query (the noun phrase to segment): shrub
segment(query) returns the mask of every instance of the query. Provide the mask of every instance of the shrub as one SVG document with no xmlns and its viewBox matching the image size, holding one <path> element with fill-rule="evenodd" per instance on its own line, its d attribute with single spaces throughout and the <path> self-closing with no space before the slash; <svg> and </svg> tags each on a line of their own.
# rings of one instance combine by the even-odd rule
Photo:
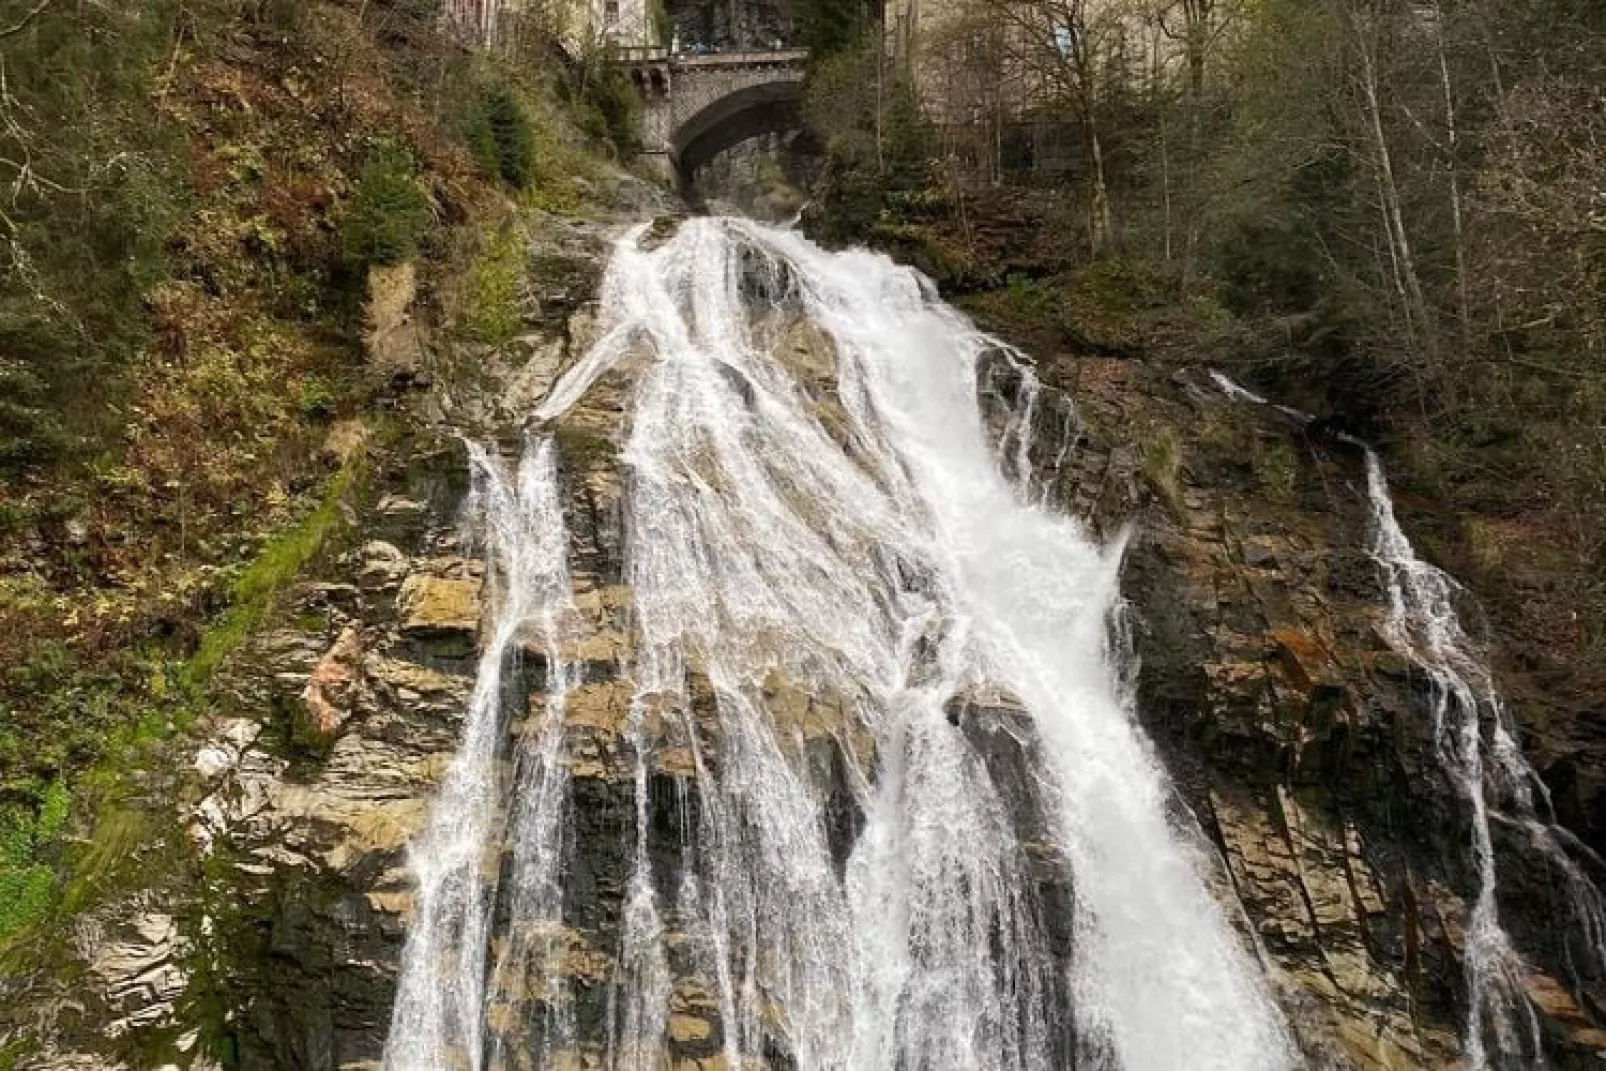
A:
<svg viewBox="0 0 1606 1071">
<path fill-rule="evenodd" d="M 579 119 L 583 129 L 593 137 L 610 142 L 620 155 L 630 155 L 639 149 L 638 119 L 639 101 L 635 90 L 625 72 L 617 66 L 602 62 L 587 62 L 579 96 Z"/>
<path fill-rule="evenodd" d="M 52 406 L 47 384 L 31 369 L 0 354 L 0 468 L 45 458 L 57 453 L 70 440 L 61 423 L 60 415 Z"/>
<path fill-rule="evenodd" d="M 64 832 L 70 804 L 70 794 L 59 780 L 44 790 L 35 810 L 13 806 L 0 813 L 0 940 L 9 937 L 43 917 L 54 899 L 56 884 L 54 869 L 46 860 Z"/>
<path fill-rule="evenodd" d="M 523 239 L 517 230 L 509 229 L 490 241 L 475 260 L 470 277 L 470 301 L 465 318 L 469 333 L 478 340 L 493 345 L 502 345 L 516 338 L 523 326 L 521 299 L 524 285 L 525 247 Z"/>
<path fill-rule="evenodd" d="M 535 139 L 529 117 L 519 99 L 506 87 L 498 86 L 487 91 L 482 98 L 469 133 L 469 143 L 482 168 L 488 175 L 500 178 L 516 189 L 527 189 L 535 180 Z"/>
<path fill-rule="evenodd" d="M 389 142 L 381 142 L 371 150 L 364 164 L 343 228 L 346 258 L 354 264 L 389 264 L 408 259 L 416 254 L 420 240 L 429 223 L 428 204 L 416 178 L 413 160 L 405 150 Z"/>
</svg>

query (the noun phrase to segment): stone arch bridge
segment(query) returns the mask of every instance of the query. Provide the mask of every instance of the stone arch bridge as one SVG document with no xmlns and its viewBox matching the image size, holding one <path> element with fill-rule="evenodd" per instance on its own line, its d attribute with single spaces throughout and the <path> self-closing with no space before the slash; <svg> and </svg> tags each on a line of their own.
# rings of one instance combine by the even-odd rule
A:
<svg viewBox="0 0 1606 1071">
<path fill-rule="evenodd" d="M 807 50 L 798 49 L 695 54 L 670 52 L 664 49 L 625 50 L 619 60 L 629 73 L 643 101 L 641 153 L 667 175 L 686 185 L 700 167 L 720 152 L 754 136 L 801 126 L 800 106 Z"/>
</svg>

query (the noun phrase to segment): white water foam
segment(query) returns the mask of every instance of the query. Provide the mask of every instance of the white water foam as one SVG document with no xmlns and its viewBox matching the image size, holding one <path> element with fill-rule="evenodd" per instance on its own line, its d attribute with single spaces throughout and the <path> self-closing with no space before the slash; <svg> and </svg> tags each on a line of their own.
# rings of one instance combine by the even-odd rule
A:
<svg viewBox="0 0 1606 1071">
<path fill-rule="evenodd" d="M 718 1043 L 732 1068 L 780 1058 L 802 1069 L 1033 1071 L 1058 1064 L 1137 1071 L 1273 1071 L 1295 1065 L 1293 1047 L 1257 964 L 1207 890 L 1193 831 L 1173 825 L 1170 788 L 1125 699 L 1110 639 L 1120 553 L 1046 505 L 1031 457 L 1041 392 L 1027 362 L 941 303 L 923 277 L 866 251 L 825 252 L 793 232 L 738 220 L 694 219 L 650 252 L 639 229 L 620 241 L 604 285 L 602 338 L 554 387 L 535 419 L 554 422 L 623 361 L 635 377 L 624 450 L 626 566 L 637 630 L 627 733 L 636 799 L 633 860 L 606 1009 L 608 1065 L 648 1069 L 663 1061 L 674 976 L 690 970 L 717 1009 Z M 459 755 L 412 860 L 420 887 L 385 1064 L 390 1069 L 521 1066 L 500 1028 L 485 1040 L 483 976 L 518 978 L 561 958 L 563 851 L 572 788 L 562 770 L 564 700 L 580 674 L 559 657 L 571 611 L 551 446 L 538 446 L 513 490 L 483 449 L 472 454 L 499 603 Z M 544 712 L 522 736 L 511 797 L 494 785 L 503 674 L 519 637 L 548 651 Z M 682 872 L 658 876 L 647 836 L 655 748 L 684 748 L 695 790 Z M 505 812 L 513 854 L 507 940 L 488 966 L 489 854 Z M 1020 382 L 999 436 L 989 433 L 978 397 L 979 364 L 1002 358 Z M 560 975 L 544 978 L 543 1065 L 580 1040 Z M 1019 771 L 1005 779 L 966 728 L 969 709 L 987 709 Z M 1068 907 L 1043 901 L 1042 872 L 1069 872 Z M 1027 798 L 1040 813 L 1043 836 L 1025 845 L 1017 806 Z M 827 816 L 848 808 L 860 817 L 856 836 L 842 837 Z"/>
<path fill-rule="evenodd" d="M 938 300 L 918 275 L 866 252 L 827 253 L 793 233 L 742 221 L 698 219 L 650 254 L 631 235 L 621 245 L 604 291 L 611 315 L 603 340 L 557 385 L 538 415 L 553 419 L 634 346 L 654 355 L 637 386 L 629 444 L 631 568 L 644 650 L 662 664 L 698 664 L 715 688 L 723 742 L 718 776 L 704 775 L 701 898 L 705 938 L 720 969 L 729 1056 L 754 1055 L 768 1001 L 785 1008 L 787 1043 L 801 1067 L 1043 1067 L 1061 1009 L 1043 1006 L 1054 984 L 1039 922 L 1024 902 L 1020 852 L 979 756 L 942 712 L 966 688 L 993 686 L 1022 700 L 1043 746 L 1057 833 L 1074 874 L 1076 911 L 1071 1001 L 1082 1059 L 1134 1069 L 1285 1067 L 1292 1061 L 1285 1031 L 1258 972 L 1207 893 L 1188 842 L 1167 824 L 1165 777 L 1118 695 L 1105 644 L 1120 548 L 1099 548 L 1077 522 L 1032 503 L 1018 484 L 1028 451 L 1025 427 L 1009 430 L 1002 461 L 987 440 L 976 395 L 977 360 L 1002 348 Z M 845 704 L 874 738 L 879 762 L 845 883 L 834 874 L 814 788 L 788 759 L 781 731 L 763 707 L 765 684 L 776 672 Z M 828 336 L 836 353 L 826 400 L 774 356 L 781 324 L 801 320 Z M 829 431 L 819 414 L 833 404 L 844 419 Z"/>
<path fill-rule="evenodd" d="M 495 846 L 507 799 L 496 777 L 496 758 L 507 728 L 502 693 L 521 641 L 543 643 L 555 648 L 570 602 L 566 531 L 559 502 L 555 455 L 550 441 L 531 443 L 514 473 L 481 445 L 468 444 L 472 485 L 468 508 L 471 524 L 484 540 L 488 587 L 498 601 L 481 657 L 459 749 L 438 793 L 427 828 L 409 848 L 409 861 L 417 886 L 414 917 L 408 933 L 383 1066 L 394 1071 L 465 1065 L 476 1070 L 482 1066 L 483 1020 L 491 890 L 482 871 Z M 524 847 L 537 848 L 538 838 Z"/>
<path fill-rule="evenodd" d="M 1479 883 L 1465 927 L 1465 969 L 1470 998 L 1465 1036 L 1466 1058 L 1472 1067 L 1528 1067 L 1544 1062 L 1537 1017 L 1523 990 L 1524 964 L 1501 924 L 1496 897 L 1498 878 L 1491 822 L 1500 818 L 1516 824 L 1560 878 L 1573 914 L 1571 923 L 1591 970 L 1606 964 L 1606 907 L 1598 890 L 1563 845 L 1572 838 L 1553 822 L 1547 788 L 1522 753 L 1483 652 L 1465 632 L 1455 608 L 1459 585 L 1440 569 L 1418 558 L 1397 520 L 1381 461 L 1373 450 L 1358 442 L 1364 451 L 1373 526 L 1371 552 L 1383 570 L 1390 600 L 1389 643 L 1421 667 L 1432 680 L 1435 739 L 1441 763 L 1471 807 L 1473 856 Z"/>
</svg>

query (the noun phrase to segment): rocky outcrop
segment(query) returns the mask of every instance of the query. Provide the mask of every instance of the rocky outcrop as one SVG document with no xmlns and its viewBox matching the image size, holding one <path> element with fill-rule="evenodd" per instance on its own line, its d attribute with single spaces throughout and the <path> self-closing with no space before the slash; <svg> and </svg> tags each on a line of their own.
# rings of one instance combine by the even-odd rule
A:
<svg viewBox="0 0 1606 1071">
<path fill-rule="evenodd" d="M 1237 905 L 1313 1068 L 1456 1067 L 1466 998 L 1461 973 L 1467 896 L 1474 890 L 1464 807 L 1439 770 L 1425 683 L 1383 640 L 1384 593 L 1365 549 L 1366 502 L 1358 456 L 1223 396 L 1202 377 L 1130 360 L 1046 360 L 1044 378 L 1067 389 L 1036 407 L 1035 487 L 1112 539 L 1123 537 L 1134 707 L 1174 777 L 1178 822 L 1213 850 L 1213 886 Z M 129 1041 L 154 1038 L 172 1067 L 309 1068 L 375 1068 L 382 1052 L 413 895 L 406 855 L 458 743 L 490 600 L 483 568 L 457 526 L 466 477 L 455 430 L 514 439 L 531 405 L 595 332 L 594 319 L 565 285 L 535 304 L 528 337 L 478 370 L 493 389 L 469 390 L 470 375 L 442 375 L 381 461 L 357 525 L 360 535 L 297 585 L 222 674 L 193 749 L 183 818 L 197 861 L 193 884 L 118 901 L 76 941 L 87 987 L 78 1031 L 24 1067 L 139 1067 Z M 625 360 L 556 429 L 578 622 L 561 654 L 583 670 L 562 711 L 573 812 L 561 931 L 513 934 L 498 903 L 496 949 L 522 939 L 539 954 L 491 973 L 486 1021 L 508 1067 L 530 1066 L 541 1040 L 529 1027 L 557 1007 L 577 1026 L 563 1066 L 598 1066 L 632 868 L 636 765 L 632 715 L 649 741 L 647 848 L 660 881 L 679 873 L 699 814 L 699 754 L 713 754 L 721 728 L 713 685 L 693 666 L 684 700 L 634 702 L 631 591 L 624 583 L 619 442 L 635 361 Z M 1057 959 L 1073 956 L 1072 885 L 1038 797 L 1031 720 L 1011 697 L 976 690 L 947 708 L 1003 792 L 1029 871 L 1031 901 Z M 1606 1048 L 1594 980 L 1573 977 L 1548 875 L 1516 835 L 1501 838 L 1503 913 L 1528 958 L 1527 985 L 1560 1068 L 1595 1066 Z M 841 867 L 864 821 L 849 783 L 874 772 L 875 745 L 838 696 L 816 694 L 777 672 L 761 695 L 782 743 L 828 801 L 826 837 Z M 697 948 L 672 913 L 664 919 L 669 956 L 668 1057 L 676 1071 L 723 1069 L 723 1023 Z M 845 427 L 823 338 L 807 328 L 777 331 L 784 358 L 808 377 L 811 403 L 828 428 Z M 510 737 L 535 731 L 549 713 L 540 686 L 547 652 L 530 644 L 509 687 Z M 548 254 L 572 266 L 604 255 L 598 234 L 567 233 Z M 998 413 L 1014 409 L 1019 380 L 992 368 L 986 380 Z M 506 845 L 485 866 L 509 866 Z M 1075 1039 L 1054 1042 L 1068 1064 Z"/>
<path fill-rule="evenodd" d="M 90 974 L 116 1014 L 104 1027 L 107 1037 L 116 1038 L 149 1023 L 162 1021 L 173 1016 L 176 1001 L 183 993 L 188 979 L 178 963 L 181 939 L 175 918 L 155 910 L 147 910 L 114 922 L 110 920 L 88 929 L 81 937 Z"/>
<path fill-rule="evenodd" d="M 1366 549 L 1367 515 L 1364 476 L 1353 448 L 1315 437 L 1270 409 L 1235 404 L 1202 375 L 1134 361 L 1085 358 L 1050 366 L 1049 378 L 1075 385 L 1077 446 L 1054 481 L 1063 500 L 1107 533 L 1130 530 L 1123 589 L 1130 603 L 1138 713 L 1166 759 L 1182 797 L 1224 858 L 1231 883 L 1313 1067 L 1455 1067 L 1459 1058 L 1466 995 L 1461 972 L 1467 897 L 1476 893 L 1466 803 L 1441 772 L 1428 682 L 1384 642 L 1387 596 Z M 1562 926 L 1545 923 L 1566 916 L 1541 855 L 1514 835 L 1501 843 L 1502 915 L 1527 957 L 1527 993 L 1542 1013 L 1551 1057 L 1559 1067 L 1594 1066 L 1602 1053 L 1592 978 L 1577 979 Z M 1041 420 L 1043 459 L 1056 458 L 1061 419 Z"/>
<path fill-rule="evenodd" d="M 355 692 L 363 685 L 361 633 L 355 626 L 348 626 L 314 667 L 301 696 L 307 712 L 310 733 L 319 739 L 329 740 L 336 736 L 353 714 L 356 704 Z"/>
<path fill-rule="evenodd" d="M 393 264 L 372 266 L 368 271 L 363 340 L 369 363 L 386 377 L 407 379 L 421 370 L 426 358 L 426 333 L 415 318 L 414 309 L 418 288 L 416 265 L 411 260 Z"/>
<path fill-rule="evenodd" d="M 410 574 L 402 584 L 398 599 L 401 632 L 408 635 L 423 636 L 473 633 L 476 629 L 480 614 L 480 579 L 472 575 L 444 576 L 433 573 Z M 463 573 L 471 568 L 467 563 L 449 561 L 432 565 L 434 570 Z"/>
</svg>

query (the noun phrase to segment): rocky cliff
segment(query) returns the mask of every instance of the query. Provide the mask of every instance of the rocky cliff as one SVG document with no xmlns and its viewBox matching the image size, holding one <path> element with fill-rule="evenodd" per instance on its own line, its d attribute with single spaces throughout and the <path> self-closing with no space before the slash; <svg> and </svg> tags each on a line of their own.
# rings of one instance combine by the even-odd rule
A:
<svg viewBox="0 0 1606 1071">
<path fill-rule="evenodd" d="M 1136 710 L 1218 864 L 1214 886 L 1260 951 L 1312 1067 L 1455 1067 L 1466 997 L 1460 969 L 1471 877 L 1464 805 L 1439 769 L 1426 681 L 1384 639 L 1385 594 L 1367 550 L 1365 479 L 1356 450 L 1223 394 L 1202 371 L 1131 359 L 1049 356 L 1030 460 L 1045 494 L 1113 539 L 1128 533 L 1123 578 Z M 593 292 L 613 226 L 542 220 L 520 339 L 499 351 L 424 346 L 417 390 L 398 399 L 399 432 L 367 450 L 371 476 L 349 500 L 347 535 L 306 573 L 220 673 L 173 785 L 170 816 L 187 830 L 178 861 L 80 919 L 66 943 L 73 979 L 29 988 L 7 1028 L 33 1045 L 18 1067 L 376 1068 L 384 1041 L 412 897 L 404 853 L 454 752 L 488 609 L 483 569 L 458 516 L 467 481 L 459 435 L 498 438 L 513 452 L 531 407 L 594 336 Z M 636 808 L 627 726 L 632 598 L 621 564 L 624 404 L 641 361 L 624 361 L 556 426 L 583 678 L 566 705 L 575 842 L 564 868 L 565 932 L 544 935 L 550 963 L 565 977 L 578 1037 L 570 1067 L 600 1066 L 628 883 Z M 1551 875 L 1514 834 L 1501 838 L 1502 909 L 1531 966 L 1525 980 L 1559 1067 L 1593 1067 L 1606 1051 L 1598 979 L 1576 976 Z M 1060 955 L 1070 955 L 1064 901 L 1073 892 L 1030 792 L 1031 729 L 1009 697 L 976 695 L 950 712 L 985 758 L 1035 862 L 1031 898 Z M 812 694 L 777 676 L 763 699 L 801 762 L 833 801 L 827 838 L 842 859 L 863 821 L 848 785 L 874 758 L 837 698 Z M 659 874 L 674 874 L 697 810 L 693 740 L 676 738 L 675 724 L 716 735 L 710 688 L 693 673 L 689 718 L 652 710 L 645 730 L 660 741 L 648 780 L 648 843 Z M 675 1071 L 724 1068 L 718 1004 L 671 920 L 667 1033 Z M 505 1037 L 505 1067 L 533 1066 L 523 1023 L 549 999 L 534 973 L 490 979 L 488 1029 Z M 783 332 L 783 359 L 812 381 L 822 420 L 831 422 L 833 357 L 824 338 L 801 328 Z M 516 735 L 537 720 L 543 659 L 529 651 L 512 685 Z M 1017 410 L 1019 377 L 990 366 L 985 387 L 999 415 Z"/>
</svg>

